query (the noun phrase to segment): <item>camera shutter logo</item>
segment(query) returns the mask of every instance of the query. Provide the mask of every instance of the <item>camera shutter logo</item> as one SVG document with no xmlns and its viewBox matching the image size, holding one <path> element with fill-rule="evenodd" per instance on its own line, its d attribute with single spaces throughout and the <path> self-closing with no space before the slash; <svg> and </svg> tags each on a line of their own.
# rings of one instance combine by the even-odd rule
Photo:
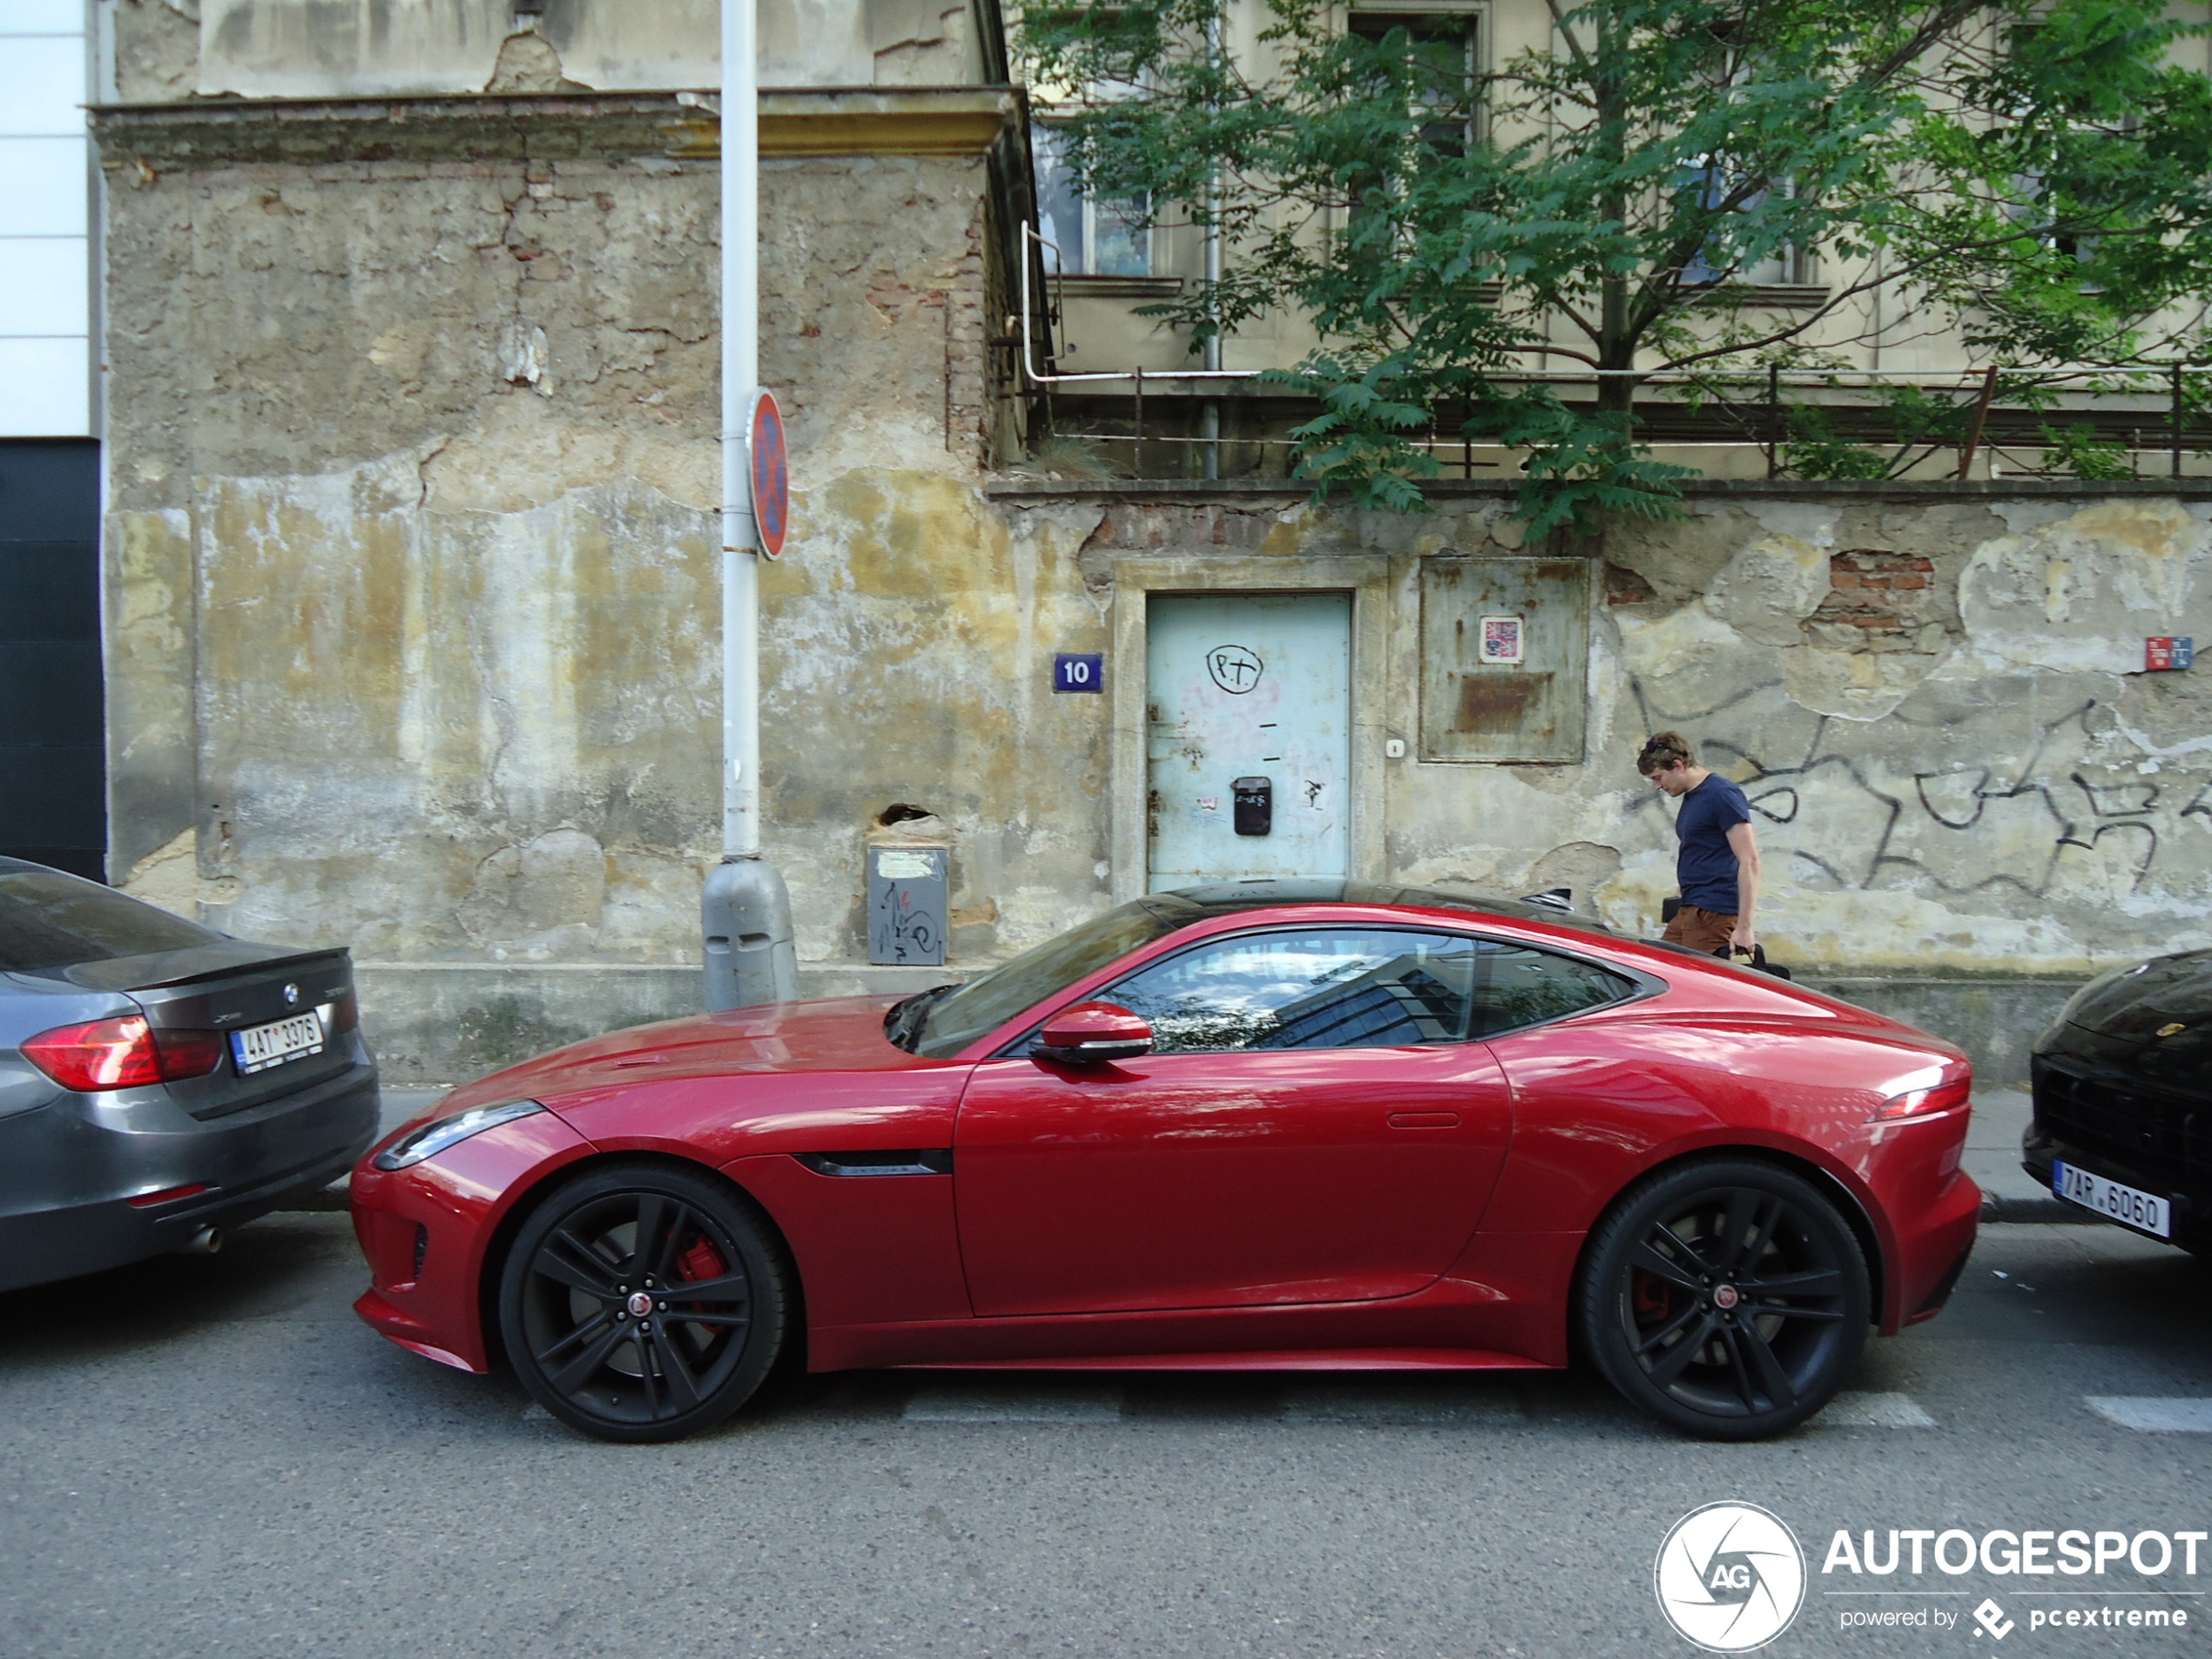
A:
<svg viewBox="0 0 2212 1659">
<path fill-rule="evenodd" d="M 1655 1565 L 1656 1592 L 1662 1611 L 1676 1632 L 1709 1652 L 1734 1653 L 1753 1650 L 1772 1641 L 1789 1627 L 1804 1602 L 1806 1572 L 1804 1554 L 1788 1527 L 1766 1509 L 1738 1502 L 1718 1502 L 1703 1507 L 1679 1520 L 1662 1540 Z"/>
</svg>

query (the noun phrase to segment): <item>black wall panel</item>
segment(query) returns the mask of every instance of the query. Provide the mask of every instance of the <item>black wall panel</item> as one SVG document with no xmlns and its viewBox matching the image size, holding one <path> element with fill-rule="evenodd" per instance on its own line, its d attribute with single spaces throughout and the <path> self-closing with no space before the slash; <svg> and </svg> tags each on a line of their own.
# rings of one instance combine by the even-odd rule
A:
<svg viewBox="0 0 2212 1659">
<path fill-rule="evenodd" d="M 99 472 L 98 444 L 92 441 L 0 440 L 0 854 L 30 859 L 98 880 L 105 880 L 105 734 L 100 633 L 98 540 Z"/>
</svg>

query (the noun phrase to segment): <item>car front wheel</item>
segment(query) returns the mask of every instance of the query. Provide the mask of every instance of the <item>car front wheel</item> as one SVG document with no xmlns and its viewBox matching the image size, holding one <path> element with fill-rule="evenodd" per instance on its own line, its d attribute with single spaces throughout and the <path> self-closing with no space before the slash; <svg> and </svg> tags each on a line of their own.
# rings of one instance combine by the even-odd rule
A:
<svg viewBox="0 0 2212 1659">
<path fill-rule="evenodd" d="M 786 1271 L 766 1225 L 740 1196 L 705 1174 L 658 1165 L 624 1164 L 591 1170 L 550 1192 L 517 1233 L 502 1272 L 498 1303 L 502 1335 L 509 1361 L 529 1393 L 555 1418 L 598 1439 L 634 1443 L 673 1440 L 723 1420 L 753 1394 L 767 1375 L 782 1345 L 786 1310 Z"/>
<path fill-rule="evenodd" d="M 1858 1239 L 1834 1202 L 1809 1181 L 1787 1170 L 1752 1160 L 1715 1160 L 1664 1171 L 1628 1193 L 1593 1236 L 1578 1289 L 1577 1319 L 1581 1345 L 1603 1375 L 1630 1401 L 1686 1433 L 1716 1440 L 1749 1440 L 1782 1433 L 1818 1413 L 1841 1387 L 1863 1346 L 1871 1308 L 1870 1275 Z"/>
</svg>

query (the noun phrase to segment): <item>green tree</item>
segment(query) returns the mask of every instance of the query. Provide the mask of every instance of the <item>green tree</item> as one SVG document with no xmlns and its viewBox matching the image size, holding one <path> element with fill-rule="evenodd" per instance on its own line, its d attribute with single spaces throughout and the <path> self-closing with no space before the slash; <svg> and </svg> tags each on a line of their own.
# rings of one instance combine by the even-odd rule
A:
<svg viewBox="0 0 2212 1659">
<path fill-rule="evenodd" d="M 1419 507 L 1432 428 L 1532 451 L 1521 513 L 1538 529 L 1608 510 L 1666 515 L 1685 470 L 1652 462 L 1633 429 L 1633 402 L 1647 374 L 1703 376 L 1697 396 L 1763 385 L 1767 368 L 1836 367 L 1877 314 L 1912 317 L 1917 335 L 1956 332 L 1979 361 L 2021 366 L 2136 362 L 2206 351 L 2202 295 L 2212 289 L 2212 82 L 2171 61 L 2170 47 L 2205 27 L 2171 20 L 2155 0 L 1548 0 L 1551 46 L 1486 64 L 1456 29 L 1412 24 L 1345 30 L 1325 0 L 1264 0 L 1264 50 L 1245 64 L 1220 50 L 1228 0 L 1050 0 L 1023 20 L 1038 80 L 1077 90 L 1070 159 L 1086 189 L 1150 199 L 1156 219 L 1218 224 L 1231 254 L 1222 281 L 1167 307 L 1199 341 L 1271 312 L 1310 319 L 1323 346 L 1286 377 L 1317 398 L 1320 413 L 1297 430 L 1299 473 L 1381 506 Z M 1827 282 L 1820 298 L 1772 308 L 1748 278 L 1817 257 Z M 1575 408 L 1523 375 L 1550 362 L 1605 371 L 1593 403 Z"/>
</svg>

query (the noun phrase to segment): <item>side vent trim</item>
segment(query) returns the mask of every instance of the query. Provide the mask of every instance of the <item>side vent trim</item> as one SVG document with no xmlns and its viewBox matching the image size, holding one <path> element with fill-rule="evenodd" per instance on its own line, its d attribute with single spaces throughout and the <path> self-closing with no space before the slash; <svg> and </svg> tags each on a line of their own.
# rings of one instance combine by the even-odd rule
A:
<svg viewBox="0 0 2212 1659">
<path fill-rule="evenodd" d="M 809 1153 L 792 1153 L 797 1161 L 817 1174 L 833 1177 L 938 1176 L 953 1173 L 953 1151 L 948 1148 Z"/>
</svg>

